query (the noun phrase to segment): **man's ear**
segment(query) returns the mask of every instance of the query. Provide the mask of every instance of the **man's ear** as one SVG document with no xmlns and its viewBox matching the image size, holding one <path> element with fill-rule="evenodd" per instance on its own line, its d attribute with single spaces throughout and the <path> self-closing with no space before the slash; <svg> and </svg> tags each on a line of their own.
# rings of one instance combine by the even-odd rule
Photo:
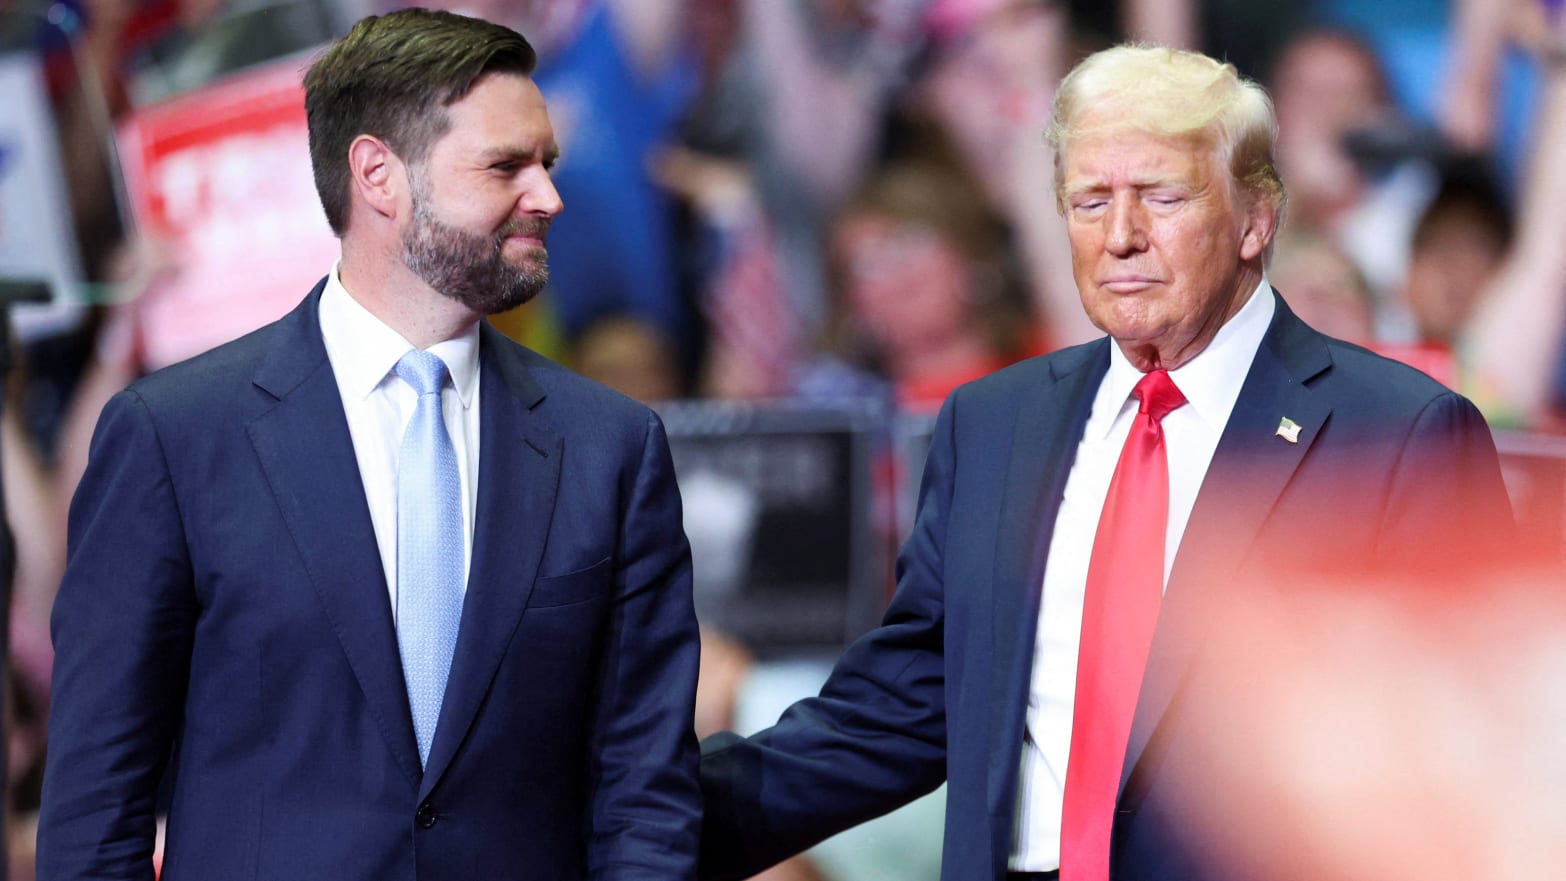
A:
<svg viewBox="0 0 1566 881">
<path fill-rule="evenodd" d="M 350 145 L 348 153 L 351 191 L 370 209 L 387 218 L 397 217 L 402 193 L 408 186 L 407 170 L 400 158 L 381 139 L 361 133 Z"/>
<path fill-rule="evenodd" d="M 1259 194 L 1252 197 L 1252 204 L 1247 215 L 1247 225 L 1242 235 L 1240 256 L 1245 262 L 1262 258 L 1276 233 L 1280 214 L 1277 202 L 1266 195 Z"/>
</svg>

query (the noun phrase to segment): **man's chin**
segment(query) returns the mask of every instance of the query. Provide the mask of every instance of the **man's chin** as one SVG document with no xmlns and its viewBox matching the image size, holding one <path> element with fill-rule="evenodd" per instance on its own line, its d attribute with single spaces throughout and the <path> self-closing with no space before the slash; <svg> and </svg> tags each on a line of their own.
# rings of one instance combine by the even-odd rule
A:
<svg viewBox="0 0 1566 881">
<path fill-rule="evenodd" d="M 542 292 L 542 288 L 529 288 L 509 292 L 503 297 L 498 298 L 487 313 L 491 315 L 502 313 L 522 306 L 532 301 Z"/>
<path fill-rule="evenodd" d="M 506 239 L 500 251 L 503 261 L 516 272 L 528 272 L 547 271 L 548 250 L 533 239 L 524 238 Z"/>
<path fill-rule="evenodd" d="M 547 273 L 540 276 L 514 277 L 505 281 L 492 281 L 485 285 L 467 284 L 454 289 L 439 289 L 443 295 L 479 315 L 493 315 L 514 309 L 536 298 L 545 288 L 547 281 Z"/>
<path fill-rule="evenodd" d="M 547 283 L 547 273 L 530 273 L 508 285 L 497 285 L 493 298 L 483 304 L 485 308 L 478 310 L 490 314 L 496 314 L 514 309 L 534 300 L 544 289 Z"/>
</svg>

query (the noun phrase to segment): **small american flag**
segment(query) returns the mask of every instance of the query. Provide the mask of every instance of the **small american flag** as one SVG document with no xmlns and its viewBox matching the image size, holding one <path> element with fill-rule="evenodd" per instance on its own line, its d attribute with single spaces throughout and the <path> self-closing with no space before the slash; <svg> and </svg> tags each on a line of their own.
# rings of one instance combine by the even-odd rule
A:
<svg viewBox="0 0 1566 881">
<path fill-rule="evenodd" d="M 792 374 L 800 356 L 800 322 L 780 278 L 777 250 L 770 226 L 758 211 L 724 232 L 723 255 L 705 297 L 705 310 L 711 331 L 711 359 L 708 383 L 714 396 L 733 399 L 754 399 L 784 396 L 790 392 Z"/>
</svg>

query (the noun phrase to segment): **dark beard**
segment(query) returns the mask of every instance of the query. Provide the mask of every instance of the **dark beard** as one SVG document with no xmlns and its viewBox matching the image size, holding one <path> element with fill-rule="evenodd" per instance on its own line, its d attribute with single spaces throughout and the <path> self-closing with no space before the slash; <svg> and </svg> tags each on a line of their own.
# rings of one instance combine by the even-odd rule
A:
<svg viewBox="0 0 1566 881">
<path fill-rule="evenodd" d="M 528 302 L 543 290 L 548 280 L 547 253 L 540 247 L 526 265 L 520 267 L 507 262 L 502 254 L 506 237 L 517 235 L 531 236 L 543 240 L 550 224 L 549 218 L 512 220 L 488 239 L 446 224 L 434 215 L 424 194 L 415 186 L 413 205 L 413 222 L 402 238 L 403 258 L 406 266 L 434 290 L 479 314 L 490 315 L 506 311 Z"/>
</svg>

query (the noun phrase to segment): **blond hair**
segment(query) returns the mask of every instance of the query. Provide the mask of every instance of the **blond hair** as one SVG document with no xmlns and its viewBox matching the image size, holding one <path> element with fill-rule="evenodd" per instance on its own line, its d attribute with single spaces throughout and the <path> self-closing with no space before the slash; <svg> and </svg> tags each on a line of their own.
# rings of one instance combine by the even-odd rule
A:
<svg viewBox="0 0 1566 881">
<path fill-rule="evenodd" d="M 1276 165 L 1277 120 L 1271 99 L 1260 85 L 1239 75 L 1234 66 L 1193 51 L 1129 44 L 1100 51 L 1083 60 L 1064 78 L 1055 97 L 1052 119 L 1045 136 L 1054 151 L 1057 207 L 1062 208 L 1063 153 L 1073 139 L 1091 128 L 1125 127 L 1168 137 L 1194 136 L 1208 138 L 1220 157 L 1226 158 L 1233 179 L 1244 194 L 1272 202 L 1281 221 L 1287 198 Z M 1109 112 L 1115 116 L 1113 123 L 1086 125 L 1085 118 Z"/>
</svg>

